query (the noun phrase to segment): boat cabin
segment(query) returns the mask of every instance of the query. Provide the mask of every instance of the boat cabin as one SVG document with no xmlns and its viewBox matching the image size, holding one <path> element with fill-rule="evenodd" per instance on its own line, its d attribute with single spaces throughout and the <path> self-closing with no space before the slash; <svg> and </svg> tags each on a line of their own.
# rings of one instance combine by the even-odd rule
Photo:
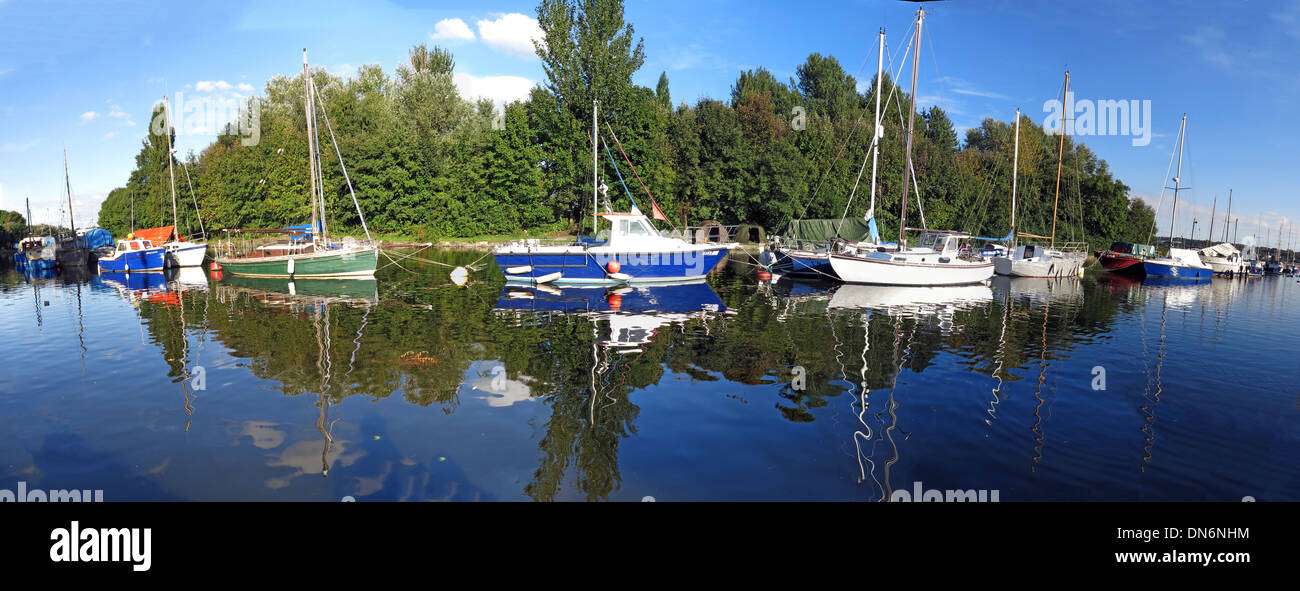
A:
<svg viewBox="0 0 1300 591">
<path fill-rule="evenodd" d="M 957 257 L 962 251 L 962 243 L 970 238 L 970 234 L 950 232 L 927 232 L 921 236 L 917 245 L 919 249 L 928 249 L 938 254 L 949 257 Z"/>
<path fill-rule="evenodd" d="M 637 213 L 604 213 L 599 215 L 607 220 L 611 224 L 608 233 L 602 231 L 600 235 L 609 237 L 603 242 L 587 242 L 592 245 L 616 247 L 622 249 L 635 249 L 680 246 L 686 244 L 681 239 L 667 236 L 653 227 L 649 219 L 645 215 Z"/>
<path fill-rule="evenodd" d="M 146 250 L 154 248 L 154 247 L 151 241 L 143 239 L 133 239 L 129 240 L 118 240 L 116 250 L 119 252 L 128 252 Z"/>
</svg>

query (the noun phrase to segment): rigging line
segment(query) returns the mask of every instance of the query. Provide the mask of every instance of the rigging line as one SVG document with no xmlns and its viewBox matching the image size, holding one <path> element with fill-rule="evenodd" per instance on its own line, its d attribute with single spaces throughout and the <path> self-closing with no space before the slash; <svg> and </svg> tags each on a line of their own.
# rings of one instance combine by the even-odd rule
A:
<svg viewBox="0 0 1300 591">
<path fill-rule="evenodd" d="M 830 166 L 824 170 L 816 187 L 810 196 L 810 202 L 815 200 L 830 173 L 843 155 L 848 144 L 863 122 L 863 118 L 857 117 L 849 134 L 845 139 Z M 901 74 L 902 65 L 906 60 L 911 45 L 910 40 L 899 64 L 899 73 Z M 797 197 L 796 204 L 800 206 L 800 217 L 806 215 L 807 209 Z M 897 84 L 891 84 L 891 97 L 897 89 Z M 877 81 L 877 92 L 879 92 L 879 86 L 884 81 Z M 886 41 L 886 55 L 888 55 L 888 45 Z M 893 67 L 892 58 L 889 66 Z M 909 35 L 908 40 L 912 39 Z M 896 75 L 893 79 L 897 79 Z"/>
<path fill-rule="evenodd" d="M 607 154 L 615 170 L 617 178 L 618 178 L 634 208 L 639 209 L 625 182 L 617 165 L 602 135 L 601 135 L 599 139 Z"/>
<path fill-rule="evenodd" d="M 1169 178 L 1169 174 L 1173 169 L 1173 162 L 1177 150 L 1171 151 L 1170 159 L 1166 173 L 1160 182 L 1161 190 L 1160 197 L 1158 201 L 1157 206 L 1154 212 L 1150 231 L 1146 242 L 1150 243 L 1154 235 L 1156 228 L 1156 223 L 1160 208 L 1163 203 L 1163 198 L 1167 189 L 1166 185 Z M 1180 126 L 1179 139 L 1182 135 L 1182 130 Z"/>
<path fill-rule="evenodd" d="M 198 206 L 196 195 L 193 188 L 187 166 L 183 160 L 180 161 L 186 177 L 187 184 L 191 192 L 192 200 L 200 227 L 201 234 L 206 241 L 207 236 L 206 232 Z M 189 230 L 187 220 L 187 231 Z"/>
<path fill-rule="evenodd" d="M 372 239 L 371 235 L 360 207 L 352 184 L 342 158 L 339 146 L 332 130 L 332 126 L 328 117 L 328 114 L 322 103 L 320 109 L 327 124 L 327 131 L 328 131 L 342 170 L 351 196 L 368 240 Z M 314 80 L 312 83 L 314 88 Z"/>
<path fill-rule="evenodd" d="M 650 199 L 654 210 L 659 210 L 658 206 L 648 188 L 639 175 L 630 159 L 624 150 L 614 131 L 606 120 L 605 125 L 610 133 L 621 153 L 624 157 L 632 171 Z M 676 228 L 671 219 L 666 219 L 675 231 Z M 602 143 L 604 142 L 602 135 Z M 668 218 L 665 214 L 664 218 Z M 608 148 L 606 144 L 607 153 Z"/>
<path fill-rule="evenodd" d="M 928 229 L 924 214 L 914 163 L 909 167 L 910 175 L 915 193 L 916 193 L 918 204 L 918 209 L 922 222 L 922 229 Z M 900 122 L 900 126 L 906 131 L 906 126 L 903 121 L 902 116 L 902 112 L 901 99 L 892 92 L 890 98 L 893 98 L 898 108 Z"/>
</svg>

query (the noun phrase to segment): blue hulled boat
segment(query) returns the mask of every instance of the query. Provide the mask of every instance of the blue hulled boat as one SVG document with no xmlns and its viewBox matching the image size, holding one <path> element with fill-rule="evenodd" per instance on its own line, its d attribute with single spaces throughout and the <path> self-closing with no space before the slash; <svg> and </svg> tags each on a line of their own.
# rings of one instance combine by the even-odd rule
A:
<svg viewBox="0 0 1300 591">
<path fill-rule="evenodd" d="M 657 283 L 700 281 L 722 261 L 737 244 L 712 242 L 692 243 L 678 237 L 664 235 L 653 228 L 646 216 L 634 211 L 630 213 L 605 213 L 599 215 L 610 222 L 611 227 L 606 240 L 581 237 L 574 241 L 559 244 L 532 239 L 513 242 L 496 249 L 493 254 L 508 282 L 515 283 L 570 285 L 612 285 L 628 283 Z"/>
<path fill-rule="evenodd" d="M 137 239 L 119 240 L 117 246 L 109 255 L 99 258 L 98 265 L 100 271 L 111 272 L 127 272 L 160 271 L 164 268 L 166 257 L 164 248 L 160 246 L 154 246 L 149 240 Z"/>
<path fill-rule="evenodd" d="M 1212 268 L 1203 262 L 1196 251 L 1185 249 L 1171 248 L 1169 256 L 1161 258 L 1143 260 L 1143 266 L 1147 277 L 1158 277 L 1194 280 L 1211 279 L 1214 273 Z"/>
</svg>

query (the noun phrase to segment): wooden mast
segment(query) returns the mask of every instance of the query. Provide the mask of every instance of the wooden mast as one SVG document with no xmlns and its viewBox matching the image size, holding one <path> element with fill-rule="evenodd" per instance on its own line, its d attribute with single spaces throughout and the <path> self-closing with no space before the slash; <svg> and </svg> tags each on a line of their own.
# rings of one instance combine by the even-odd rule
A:
<svg viewBox="0 0 1300 591">
<path fill-rule="evenodd" d="M 1063 107 L 1061 135 L 1058 151 L 1058 164 L 1056 176 L 1056 183 L 1052 222 L 1052 228 L 1050 240 L 1050 247 L 1054 248 L 1057 213 L 1059 202 L 1059 193 L 1063 156 L 1064 141 L 1066 133 L 1066 127 L 1065 123 L 1069 118 L 1068 116 L 1071 112 L 1068 107 L 1069 93 L 1069 71 L 1065 71 L 1065 82 L 1062 108 Z"/>
<path fill-rule="evenodd" d="M 1207 235 L 1207 247 L 1212 240 L 1212 238 L 1217 202 L 1217 193 L 1216 193 L 1212 202 L 1212 215 L 1210 223 L 1208 227 L 1209 231 Z M 1193 235 L 1193 240 L 1195 240 L 1195 236 Z"/>
<path fill-rule="evenodd" d="M 304 103 L 309 149 L 309 173 L 312 210 L 312 220 L 311 233 L 313 245 L 317 242 L 319 228 L 317 215 L 316 158 L 315 144 L 311 139 L 314 135 L 312 120 L 313 107 L 311 102 L 310 77 L 308 66 L 306 49 L 304 47 L 303 56 Z"/>
<path fill-rule="evenodd" d="M 73 207 L 70 186 L 70 182 L 67 164 L 66 153 L 66 148 L 64 148 L 63 152 L 65 167 L 65 182 L 67 189 L 67 195 L 69 211 L 69 216 L 73 238 L 74 249 L 76 244 L 75 239 L 76 241 L 75 219 L 73 215 Z"/>
<path fill-rule="evenodd" d="M 912 161 L 914 126 L 914 118 L 916 107 L 916 88 L 922 27 L 924 12 L 923 8 L 918 8 L 915 27 L 912 61 L 911 91 L 906 143 L 906 152 L 904 176 L 904 189 L 901 207 L 899 245 L 900 251 L 906 250 L 906 224 L 907 202 L 911 185 L 908 181 L 914 179 L 914 173 L 912 169 Z"/>
<path fill-rule="evenodd" d="M 1232 194 L 1232 188 L 1230 191 L 1227 215 L 1225 219 L 1225 228 L 1223 232 L 1223 242 L 1227 242 L 1229 226 L 1231 225 L 1231 216 Z"/>
</svg>

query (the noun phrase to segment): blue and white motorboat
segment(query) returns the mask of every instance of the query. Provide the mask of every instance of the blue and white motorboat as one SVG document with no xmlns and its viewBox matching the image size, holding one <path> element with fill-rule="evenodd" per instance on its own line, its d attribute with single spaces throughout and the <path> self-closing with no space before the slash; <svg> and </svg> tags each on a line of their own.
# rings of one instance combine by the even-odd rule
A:
<svg viewBox="0 0 1300 591">
<path fill-rule="evenodd" d="M 512 242 L 496 249 L 493 254 L 508 282 L 515 283 L 570 285 L 612 285 L 628 283 L 660 283 L 700 281 L 725 258 L 736 243 L 707 242 L 693 243 L 676 236 L 665 235 L 653 228 L 646 216 L 635 211 L 630 213 L 606 213 L 598 215 L 611 223 L 606 240 L 580 237 L 573 241 L 561 244 L 533 239 Z"/>
<path fill-rule="evenodd" d="M 127 240 L 119 240 L 115 249 L 107 256 L 101 257 L 98 262 L 99 271 L 116 272 L 135 272 L 158 271 L 163 270 L 166 262 L 166 252 L 162 246 L 154 246 L 151 241 L 143 239 L 131 239 Z"/>
<path fill-rule="evenodd" d="M 1191 249 L 1171 248 L 1167 257 L 1148 259 L 1142 262 L 1147 277 L 1161 277 L 1196 280 L 1213 278 L 1214 272 L 1213 268 L 1201 260 L 1198 252 Z"/>
</svg>

